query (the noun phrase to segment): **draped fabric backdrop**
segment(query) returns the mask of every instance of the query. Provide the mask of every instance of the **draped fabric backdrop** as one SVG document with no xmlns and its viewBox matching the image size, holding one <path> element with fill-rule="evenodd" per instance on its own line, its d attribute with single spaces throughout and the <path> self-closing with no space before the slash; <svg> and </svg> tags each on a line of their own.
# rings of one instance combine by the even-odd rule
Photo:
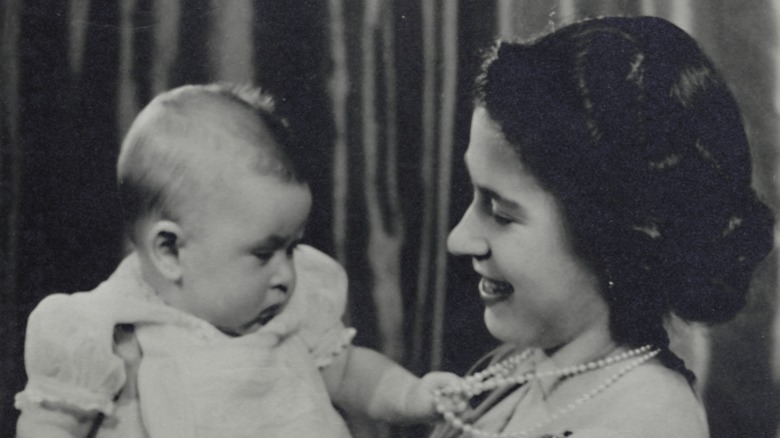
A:
<svg viewBox="0 0 780 438">
<path fill-rule="evenodd" d="M 470 364 L 495 344 L 485 329 L 470 262 L 447 257 L 445 236 L 469 202 L 470 186 L 462 164 L 470 117 L 470 89 L 482 49 L 497 37 L 528 37 L 578 19 L 607 14 L 664 16 L 694 35 L 723 71 L 742 107 L 754 150 L 756 187 L 775 209 L 780 207 L 777 181 L 780 96 L 780 7 L 774 0 L 397 0 L 303 0 L 295 1 L 247 0 L 3 0 L 0 4 L 0 282 L 0 346 L 0 430 L 10 435 L 16 418 L 12 397 L 26 382 L 22 366 L 24 326 L 29 310 L 48 293 L 91 289 L 111 272 L 123 253 L 113 171 L 119 143 L 136 113 L 158 92 L 182 84 L 220 80 L 262 83 L 293 113 L 292 124 L 309 144 L 311 184 L 315 199 L 308 241 L 333 255 L 345 265 L 351 279 L 347 321 L 360 331 L 355 343 L 381 350 L 418 374 L 435 368 L 463 373 Z M 734 322 L 715 328 L 679 328 L 674 343 L 700 377 L 698 384 L 709 413 L 713 437 L 778 437 L 780 361 L 776 254 L 757 271 L 749 307 Z M 349 419 L 356 436 L 425 436 L 425 427 L 391 429 L 359 418 Z"/>
</svg>

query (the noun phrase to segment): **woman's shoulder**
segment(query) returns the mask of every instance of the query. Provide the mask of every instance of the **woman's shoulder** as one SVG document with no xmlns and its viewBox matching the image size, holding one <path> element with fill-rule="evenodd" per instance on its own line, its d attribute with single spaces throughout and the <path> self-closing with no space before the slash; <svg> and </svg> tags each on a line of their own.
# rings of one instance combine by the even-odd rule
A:
<svg viewBox="0 0 780 438">
<path fill-rule="evenodd" d="M 679 373 L 669 369 L 656 360 L 642 365 L 624 376 L 613 385 L 595 405 L 601 414 L 596 416 L 600 419 L 591 434 L 587 430 L 580 431 L 583 437 L 596 436 L 600 438 L 606 436 L 647 438 L 676 436 L 690 438 L 708 438 L 708 428 L 704 409 L 695 392 L 684 376 Z"/>
</svg>

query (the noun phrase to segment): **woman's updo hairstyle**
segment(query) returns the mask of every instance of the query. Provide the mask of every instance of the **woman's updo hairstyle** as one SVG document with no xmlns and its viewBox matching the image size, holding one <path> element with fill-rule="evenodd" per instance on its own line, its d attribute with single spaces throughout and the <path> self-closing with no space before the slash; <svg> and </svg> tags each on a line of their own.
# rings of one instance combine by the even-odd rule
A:
<svg viewBox="0 0 780 438">
<path fill-rule="evenodd" d="M 685 320 L 713 323 L 729 320 L 744 306 L 753 269 L 772 248 L 773 215 L 752 190 L 749 148 L 736 102 L 712 63 L 689 35 L 669 22 L 653 17 L 625 18 L 610 17 L 577 22 L 527 44 L 500 42 L 487 58 L 477 82 L 476 105 L 484 107 L 513 145 L 525 166 L 559 199 L 576 250 L 599 274 L 605 298 L 611 307 L 611 330 L 617 341 L 636 346 L 649 343 L 666 349 L 669 340 L 661 323 L 670 310 Z M 667 364 L 684 372 L 684 366 L 667 350 L 665 354 Z"/>
</svg>

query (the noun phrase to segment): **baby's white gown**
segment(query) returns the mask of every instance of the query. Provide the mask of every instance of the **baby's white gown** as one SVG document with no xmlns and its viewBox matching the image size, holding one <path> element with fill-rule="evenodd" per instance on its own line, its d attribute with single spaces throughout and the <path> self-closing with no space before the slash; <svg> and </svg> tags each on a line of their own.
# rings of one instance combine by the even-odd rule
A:
<svg viewBox="0 0 780 438">
<path fill-rule="evenodd" d="M 28 383 L 24 391 L 16 395 L 18 409 L 44 409 L 43 405 L 76 413 L 98 412 L 106 414 L 97 437 L 197 438 L 202 437 L 288 437 L 305 438 L 350 437 L 346 425 L 331 403 L 319 371 L 350 343 L 355 331 L 341 322 L 346 300 L 347 280 L 342 267 L 325 254 L 302 244 L 296 251 L 294 259 L 298 276 L 297 287 L 285 310 L 256 332 L 239 337 L 229 337 L 204 321 L 165 305 L 141 278 L 137 257 L 134 253 L 123 261 L 111 277 L 93 291 L 68 295 L 58 294 L 47 297 L 33 312 L 28 323 L 25 354 Z M 126 363 L 116 352 L 114 333 L 118 324 L 132 324 L 142 353 L 137 380 L 139 397 L 130 401 L 114 402 L 126 383 Z"/>
</svg>

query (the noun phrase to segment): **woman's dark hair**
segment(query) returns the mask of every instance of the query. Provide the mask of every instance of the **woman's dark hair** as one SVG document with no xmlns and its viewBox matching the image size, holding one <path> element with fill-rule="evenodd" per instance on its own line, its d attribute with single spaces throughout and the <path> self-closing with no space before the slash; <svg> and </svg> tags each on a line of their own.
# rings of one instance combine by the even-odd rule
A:
<svg viewBox="0 0 780 438">
<path fill-rule="evenodd" d="M 662 348 L 664 363 L 693 379 L 680 359 L 668 350 L 668 337 L 662 323 L 669 311 L 688 321 L 715 323 L 729 320 L 744 306 L 753 270 L 772 248 L 774 216 L 751 189 L 751 164 L 748 144 L 736 102 L 715 67 L 689 35 L 666 20 L 650 17 L 626 18 L 611 17 L 577 22 L 529 43 L 499 42 L 486 60 L 477 83 L 475 104 L 484 108 L 499 125 L 527 168 L 560 202 L 576 251 L 592 266 L 602 282 L 602 291 L 611 310 L 611 332 L 618 342 L 636 346 L 650 343 Z"/>
</svg>

